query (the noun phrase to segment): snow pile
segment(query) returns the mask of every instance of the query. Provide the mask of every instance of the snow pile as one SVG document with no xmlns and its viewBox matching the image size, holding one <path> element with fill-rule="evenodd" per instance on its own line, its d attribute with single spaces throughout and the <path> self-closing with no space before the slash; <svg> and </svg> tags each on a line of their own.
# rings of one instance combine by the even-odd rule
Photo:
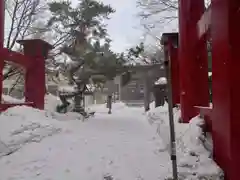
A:
<svg viewBox="0 0 240 180">
<path fill-rule="evenodd" d="M 180 116 L 180 112 L 178 109 L 174 109 L 175 128 L 176 134 L 176 142 L 177 154 L 178 160 L 179 174 L 182 179 L 188 179 L 195 180 L 199 179 L 216 180 L 220 179 L 221 173 L 220 169 L 211 158 L 211 153 L 207 152 L 201 143 L 199 139 L 201 134 L 201 130 L 199 126 L 203 121 L 197 117 L 192 120 L 189 124 L 182 124 L 178 122 Z M 160 136 L 163 142 L 163 149 L 160 151 L 168 151 L 170 155 L 170 132 L 168 114 L 168 105 L 166 104 L 162 107 L 158 107 L 151 110 L 147 113 L 148 120 L 156 129 L 157 134 Z"/>
<path fill-rule="evenodd" d="M 17 107 L 10 108 L 6 111 L 1 114 L 0 119 L 0 125 L 1 123 L 0 130 L 0 157 L 13 153 L 21 148 L 25 145 L 34 142 L 39 142 L 46 137 L 51 136 L 61 131 L 61 129 L 50 122 L 54 119 L 44 111 L 37 110 L 30 107 L 22 106 L 15 106 Z"/>
<path fill-rule="evenodd" d="M 81 120 L 83 119 L 81 115 L 77 113 L 57 114 L 59 113 L 44 110 L 40 110 L 25 106 L 16 106 L 3 112 L 0 116 L 0 157 L 10 154 L 16 151 L 25 145 L 34 142 L 39 142 L 43 139 L 58 133 L 62 130 L 59 125 L 59 121 Z"/>
<path fill-rule="evenodd" d="M 59 132 L 60 128 L 58 126 L 54 127 L 58 121 L 83 120 L 83 116 L 78 113 L 71 112 L 64 114 L 60 114 L 55 111 L 56 107 L 60 102 L 59 98 L 51 94 L 47 94 L 45 97 L 45 110 L 41 110 L 35 109 L 31 107 L 25 106 L 16 106 L 5 111 L 0 115 L 0 157 L 13 152 L 17 150 L 27 143 L 33 142 L 40 141 L 44 138 L 52 135 Z M 3 95 L 3 101 L 10 103 L 20 103 L 24 102 L 24 99 L 20 100 L 7 95 Z"/>
<path fill-rule="evenodd" d="M 45 97 L 45 108 L 44 106 L 45 110 L 46 110 L 50 111 L 55 112 L 56 110 L 57 105 L 61 104 L 61 102 L 59 98 L 58 97 L 51 94 L 46 94 Z"/>
<path fill-rule="evenodd" d="M 51 94 L 46 94 L 45 97 L 45 109 L 50 111 L 54 111 L 52 112 L 56 111 L 56 107 L 59 103 L 60 105 L 60 99 L 58 97 Z M 25 101 L 24 97 L 23 99 L 17 99 L 12 97 L 8 95 L 2 95 L 3 101 L 6 103 L 24 103 Z"/>
<path fill-rule="evenodd" d="M 155 85 L 163 85 L 167 84 L 167 79 L 164 77 L 160 77 L 155 83 Z"/>
<path fill-rule="evenodd" d="M 26 101 L 23 99 L 18 99 L 11 97 L 12 96 L 2 94 L 2 96 L 3 102 L 12 103 L 23 103 Z"/>
</svg>

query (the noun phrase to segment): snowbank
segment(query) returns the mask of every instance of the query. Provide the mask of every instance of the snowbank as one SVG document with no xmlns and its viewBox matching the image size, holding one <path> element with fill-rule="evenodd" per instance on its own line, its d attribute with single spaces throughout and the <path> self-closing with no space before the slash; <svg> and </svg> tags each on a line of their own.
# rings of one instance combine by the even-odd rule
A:
<svg viewBox="0 0 240 180">
<path fill-rule="evenodd" d="M 45 101 L 46 99 L 46 108 L 51 110 L 41 110 L 35 109 L 31 107 L 25 106 L 16 106 L 5 111 L 0 115 L 0 157 L 13 153 L 29 143 L 38 142 L 47 137 L 52 136 L 60 132 L 62 128 L 59 125 L 59 121 L 82 120 L 84 120 L 80 114 L 76 113 L 59 114 L 53 111 L 52 110 L 56 107 L 57 99 L 51 95 L 47 95 Z M 16 102 L 13 97 L 12 101 Z"/>
<path fill-rule="evenodd" d="M 20 149 L 25 145 L 34 142 L 39 142 L 46 137 L 51 136 L 59 132 L 61 129 L 54 125 L 50 122 L 53 118 L 44 111 L 37 110 L 30 107 L 22 106 L 15 106 L 17 107 L 10 108 L 4 112 L 0 116 L 0 125 L 1 123 L 0 130 L 0 157 L 10 154 Z"/>
<path fill-rule="evenodd" d="M 45 110 L 41 110 L 35 109 L 31 107 L 25 106 L 16 106 L 5 111 L 0 115 L 0 157 L 6 155 L 13 153 L 19 149 L 23 146 L 32 142 L 36 142 L 40 141 L 46 137 L 51 136 L 61 131 L 61 129 L 59 126 L 59 121 L 83 120 L 83 116 L 78 113 L 71 112 L 64 114 L 60 114 L 55 111 L 56 107 L 60 102 L 59 98 L 48 93 L 45 97 Z M 10 96 L 3 95 L 3 101 L 10 103 L 20 103 L 24 102 L 24 99 L 20 100 L 21 99 L 16 99 Z"/>
<path fill-rule="evenodd" d="M 51 111 L 53 111 L 54 112 L 56 108 L 56 106 L 60 103 L 60 99 L 58 97 L 51 94 L 46 94 L 45 97 L 45 109 Z M 24 97 L 23 99 L 17 99 L 12 97 L 8 95 L 2 95 L 3 101 L 9 103 L 24 103 L 25 101 Z"/>
<path fill-rule="evenodd" d="M 203 121 L 197 117 L 192 120 L 189 124 L 182 124 L 178 122 L 180 116 L 180 112 L 178 109 L 174 109 L 175 128 L 176 134 L 176 144 L 178 161 L 179 173 L 181 178 L 195 180 L 203 178 L 209 180 L 216 180 L 220 179 L 221 171 L 220 169 L 211 158 L 211 154 L 204 148 L 199 139 L 199 137 L 201 134 L 201 130 L 199 125 Z M 170 154 L 170 136 L 168 114 L 168 105 L 166 104 L 162 107 L 154 108 L 147 113 L 148 120 L 155 128 L 157 133 L 161 138 L 164 144 L 162 151 L 168 151 Z M 151 104 L 152 107 L 155 104 Z"/>
<path fill-rule="evenodd" d="M 44 106 L 45 110 L 46 110 L 55 112 L 56 110 L 57 105 L 61 104 L 60 99 L 58 97 L 51 94 L 47 94 L 46 96 L 45 94 L 45 108 Z"/>
<path fill-rule="evenodd" d="M 12 96 L 2 94 L 2 96 L 3 102 L 14 103 L 22 103 L 26 100 L 22 99 L 18 99 L 11 97 Z"/>
</svg>

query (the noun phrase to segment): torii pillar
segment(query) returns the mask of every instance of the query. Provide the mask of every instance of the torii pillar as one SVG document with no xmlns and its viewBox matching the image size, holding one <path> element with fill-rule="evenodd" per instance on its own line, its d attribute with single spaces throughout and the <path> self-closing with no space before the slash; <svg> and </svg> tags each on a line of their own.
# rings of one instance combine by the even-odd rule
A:
<svg viewBox="0 0 240 180">
<path fill-rule="evenodd" d="M 33 39 L 29 40 L 21 40 L 17 42 L 22 45 L 23 45 L 24 49 L 24 55 L 25 55 L 32 58 L 33 62 L 32 61 L 32 66 L 26 70 L 25 77 L 25 101 L 28 102 L 32 102 L 34 103 L 34 107 L 40 109 L 44 109 L 44 99 L 46 91 L 45 74 L 45 60 L 47 59 L 49 51 L 54 48 L 53 47 L 53 46 L 46 42 L 40 39 Z"/>
<path fill-rule="evenodd" d="M 212 79 L 213 103 L 212 128 L 214 156 L 218 163 L 224 169 L 226 180 L 239 180 L 240 174 L 239 170 L 240 158 L 240 112 L 239 108 L 240 100 L 240 85 L 239 81 L 240 61 L 240 10 L 240 0 L 212 0 L 212 20 L 211 24 L 212 32 L 212 70 L 213 74 Z"/>
<path fill-rule="evenodd" d="M 198 110 L 193 106 L 209 106 L 208 75 L 208 60 L 206 42 L 207 41 L 203 40 L 199 41 L 198 34 L 197 23 L 200 18 L 205 10 L 204 0 L 179 0 L 179 30 L 180 34 L 179 39 L 179 45 L 180 83 L 180 90 L 181 112 L 181 118 L 182 122 L 186 123 L 190 121 L 194 117 L 198 115 Z"/>
<path fill-rule="evenodd" d="M 3 49 L 4 45 L 4 31 L 5 15 L 5 2 L 4 0 L 0 0 L 0 49 Z M 4 59 L 1 58 L 0 61 L 0 104 L 2 100 L 3 82 L 3 75 L 4 63 Z"/>
</svg>

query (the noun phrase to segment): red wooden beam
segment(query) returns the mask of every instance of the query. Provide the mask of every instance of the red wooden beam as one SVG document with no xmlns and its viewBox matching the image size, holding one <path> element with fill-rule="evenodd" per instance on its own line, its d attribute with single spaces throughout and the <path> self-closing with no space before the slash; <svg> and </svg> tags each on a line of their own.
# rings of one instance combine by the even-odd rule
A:
<svg viewBox="0 0 240 180">
<path fill-rule="evenodd" d="M 210 5 L 208 8 L 203 14 L 197 24 L 198 32 L 199 39 L 201 39 L 203 36 L 209 32 L 211 24 L 211 16 L 212 10 Z"/>
<path fill-rule="evenodd" d="M 22 67 L 27 68 L 31 67 L 33 62 L 35 61 L 31 59 L 33 58 L 31 58 L 27 56 L 17 52 L 11 51 L 10 50 L 6 48 L 2 48 L 1 50 L 0 48 L 0 55 L 2 59 L 3 57 L 3 60 L 12 62 L 22 66 Z"/>
</svg>

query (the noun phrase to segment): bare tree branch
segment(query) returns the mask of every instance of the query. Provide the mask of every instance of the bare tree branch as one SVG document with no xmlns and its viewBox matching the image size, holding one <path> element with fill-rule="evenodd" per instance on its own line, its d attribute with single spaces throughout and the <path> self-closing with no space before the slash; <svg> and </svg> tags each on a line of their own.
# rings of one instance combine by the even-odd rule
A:
<svg viewBox="0 0 240 180">
<path fill-rule="evenodd" d="M 17 83 L 18 85 L 21 80 L 22 76 L 22 74 L 18 74 L 18 76 L 14 83 L 9 91 L 9 94 L 11 94 L 13 90 L 14 90 L 17 85 Z"/>
<path fill-rule="evenodd" d="M 5 10 L 7 18 L 10 19 L 10 25 L 9 29 L 4 32 L 7 32 L 6 37 L 6 47 L 11 50 L 14 49 L 18 51 L 19 51 L 23 50 L 17 46 L 16 45 L 16 40 L 19 39 L 23 39 L 38 33 L 37 29 L 33 28 L 36 23 L 39 19 L 38 15 L 46 10 L 45 4 L 41 3 L 46 1 L 34 0 L 5 0 Z M 12 77 L 19 74 L 20 77 L 20 75 L 22 70 L 13 64 L 11 64 L 5 63 L 5 69 L 8 69 L 7 70 L 4 74 L 4 80 Z M 20 83 L 16 80 L 16 84 Z M 16 86 L 15 84 L 13 88 Z"/>
</svg>

